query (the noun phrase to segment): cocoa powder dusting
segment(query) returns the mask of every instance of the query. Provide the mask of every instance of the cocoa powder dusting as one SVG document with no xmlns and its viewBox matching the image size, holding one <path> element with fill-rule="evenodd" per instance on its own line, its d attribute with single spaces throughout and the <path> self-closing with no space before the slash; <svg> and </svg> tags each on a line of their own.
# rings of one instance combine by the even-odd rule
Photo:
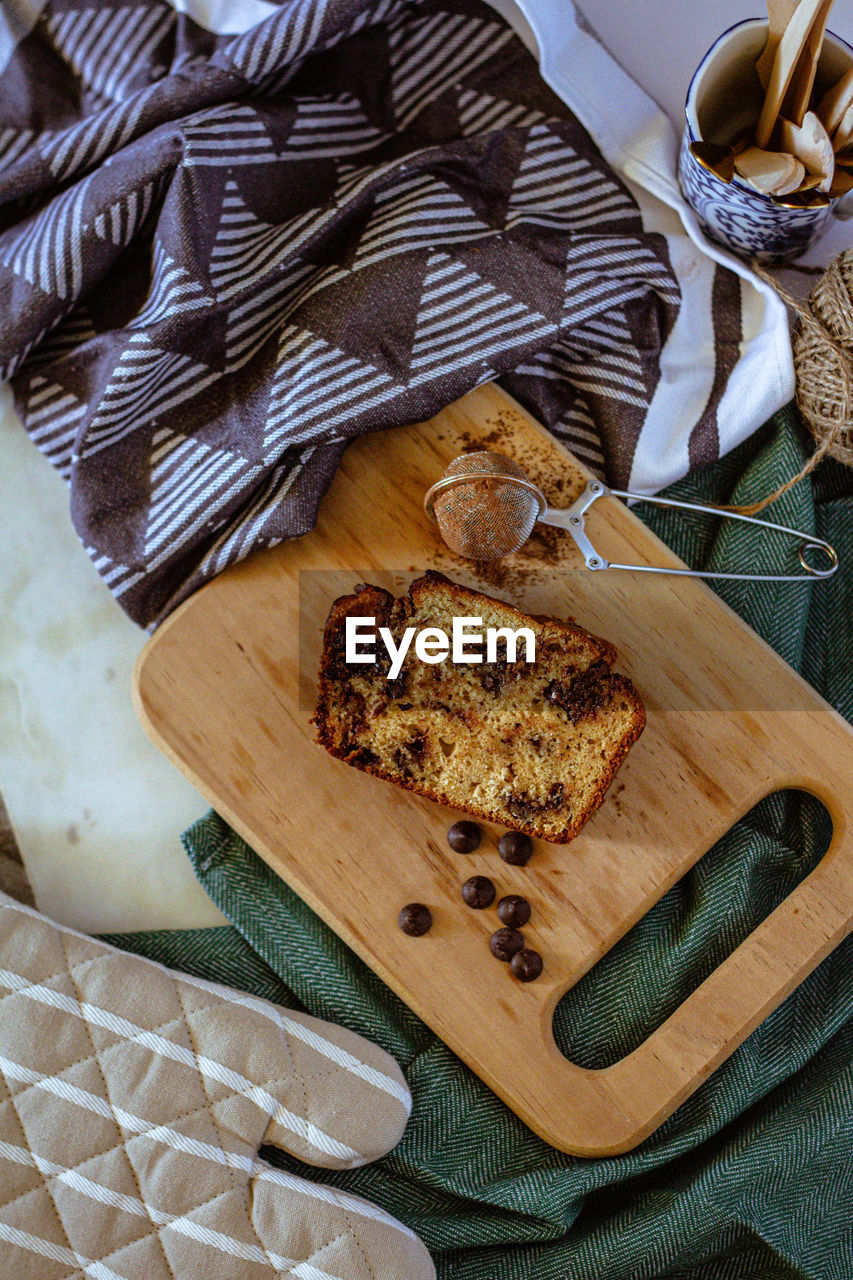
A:
<svg viewBox="0 0 853 1280">
<path fill-rule="evenodd" d="M 566 460 L 564 472 L 559 471 L 563 461 L 554 451 L 552 440 L 546 436 L 540 438 L 525 428 L 518 415 L 507 409 L 485 420 L 483 432 L 474 436 L 462 431 L 455 441 L 461 454 L 487 450 L 503 452 L 512 457 L 522 466 L 529 477 L 542 491 L 549 505 L 559 508 L 570 506 L 585 485 L 585 476 Z M 499 560 L 474 562 L 456 556 L 441 544 L 429 557 L 429 566 L 453 573 L 456 564 L 475 574 L 479 587 L 518 593 L 526 586 L 545 581 L 549 572 L 571 561 L 574 545 L 566 531 L 537 523 L 529 539 L 518 551 Z"/>
</svg>

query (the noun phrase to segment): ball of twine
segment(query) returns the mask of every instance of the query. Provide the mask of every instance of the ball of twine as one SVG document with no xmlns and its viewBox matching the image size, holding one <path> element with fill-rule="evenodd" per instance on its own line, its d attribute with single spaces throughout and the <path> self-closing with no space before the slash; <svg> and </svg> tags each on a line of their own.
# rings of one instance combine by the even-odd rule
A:
<svg viewBox="0 0 853 1280">
<path fill-rule="evenodd" d="M 853 466 L 853 250 L 846 249 L 835 259 L 816 285 L 806 303 L 802 303 L 789 293 L 756 260 L 751 264 L 756 273 L 771 286 L 796 314 L 797 322 L 793 337 L 797 405 L 815 441 L 815 451 L 800 471 L 759 502 L 725 509 L 751 515 L 762 510 L 811 473 L 827 454 L 847 466 Z"/>
<path fill-rule="evenodd" d="M 796 397 L 798 406 L 814 437 L 819 449 L 846 465 L 853 465 L 853 250 L 843 251 L 832 263 L 815 287 L 809 299 L 811 315 L 801 316 L 794 337 L 794 355 L 797 384 Z"/>
</svg>

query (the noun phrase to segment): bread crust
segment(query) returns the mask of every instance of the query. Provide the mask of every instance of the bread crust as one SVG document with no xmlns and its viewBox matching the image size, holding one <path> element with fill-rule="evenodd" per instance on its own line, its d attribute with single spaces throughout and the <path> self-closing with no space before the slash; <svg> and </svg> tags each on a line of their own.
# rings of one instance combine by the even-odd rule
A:
<svg viewBox="0 0 853 1280">
<path fill-rule="evenodd" d="M 334 649 L 347 617 L 353 614 L 376 617 L 378 624 L 397 607 L 409 615 L 424 602 L 424 594 L 439 584 L 447 590 L 467 614 L 476 600 L 499 606 L 510 615 L 507 625 L 513 622 L 519 627 L 530 623 L 531 617 L 512 605 L 498 599 L 462 586 L 436 571 L 431 570 L 411 583 L 407 595 L 396 597 L 381 587 L 366 583 L 333 602 L 326 622 L 320 664 L 318 698 L 313 720 L 318 730 L 318 742 L 333 756 L 365 773 L 389 782 L 432 801 L 555 844 L 567 843 L 573 840 L 602 803 L 619 767 L 645 727 L 646 717 L 645 708 L 630 679 L 622 674 L 611 672 L 609 688 L 620 695 L 632 707 L 631 723 L 607 764 L 591 798 L 581 813 L 572 815 L 572 821 L 558 832 L 543 833 L 543 824 L 521 818 L 507 822 L 504 816 L 469 803 L 450 802 L 417 780 L 394 776 L 387 770 L 364 758 L 359 759 L 360 748 L 345 752 L 336 742 L 330 728 L 330 703 L 335 687 L 328 673 L 334 670 L 336 657 Z M 540 616 L 534 619 L 569 640 L 584 639 L 597 647 L 600 662 L 612 669 L 618 651 L 611 643 L 595 635 L 575 622 Z"/>
</svg>

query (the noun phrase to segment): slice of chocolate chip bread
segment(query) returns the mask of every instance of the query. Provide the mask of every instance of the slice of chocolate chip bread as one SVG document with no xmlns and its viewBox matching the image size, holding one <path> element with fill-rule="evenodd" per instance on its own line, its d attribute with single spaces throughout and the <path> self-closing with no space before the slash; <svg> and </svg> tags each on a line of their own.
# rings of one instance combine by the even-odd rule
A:
<svg viewBox="0 0 853 1280">
<path fill-rule="evenodd" d="M 454 583 L 439 573 L 430 572 L 412 583 L 408 594 L 399 598 L 370 584 L 334 602 L 326 623 L 315 720 L 323 747 L 347 763 L 432 799 L 499 824 L 558 844 L 573 839 L 602 801 L 618 767 L 646 724 L 644 707 L 629 679 L 611 671 L 617 651 L 573 622 L 528 617 L 511 606 Z M 454 617 L 482 618 L 482 628 L 529 628 L 535 636 L 535 661 L 525 662 L 525 644 L 519 643 L 515 661 L 509 661 L 505 637 L 487 662 L 485 645 L 466 641 L 466 652 L 482 653 L 482 663 L 453 663 L 450 655 L 432 664 L 419 659 L 411 643 L 399 673 L 389 678 L 393 665 L 383 641 L 376 639 L 371 663 L 346 662 L 346 618 L 375 618 L 375 628 L 388 627 L 397 649 L 405 628 L 437 628 L 452 637 Z"/>
</svg>

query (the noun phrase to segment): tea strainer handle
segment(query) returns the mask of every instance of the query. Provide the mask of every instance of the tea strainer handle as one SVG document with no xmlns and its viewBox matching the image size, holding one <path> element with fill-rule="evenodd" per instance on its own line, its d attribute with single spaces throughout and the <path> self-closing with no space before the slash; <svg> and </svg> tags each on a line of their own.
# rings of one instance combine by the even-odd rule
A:
<svg viewBox="0 0 853 1280">
<path fill-rule="evenodd" d="M 746 581 L 804 581 L 828 578 L 837 571 L 839 560 L 835 548 L 825 540 L 787 526 L 711 506 L 610 488 L 599 480 L 590 480 L 577 500 L 567 509 L 541 508 L 538 520 L 548 525 L 565 529 L 572 537 L 582 554 L 587 568 L 593 571 L 616 569 L 709 579 L 722 579 Z M 586 533 L 584 514 L 598 498 L 612 496 L 640 501 L 660 506 L 695 511 L 754 525 L 800 539 L 798 558 L 804 572 L 796 574 L 741 573 L 697 570 L 640 564 L 625 564 L 610 562 L 596 550 Z M 811 563 L 807 556 L 815 553 L 825 556 L 827 563 L 822 566 Z"/>
</svg>

